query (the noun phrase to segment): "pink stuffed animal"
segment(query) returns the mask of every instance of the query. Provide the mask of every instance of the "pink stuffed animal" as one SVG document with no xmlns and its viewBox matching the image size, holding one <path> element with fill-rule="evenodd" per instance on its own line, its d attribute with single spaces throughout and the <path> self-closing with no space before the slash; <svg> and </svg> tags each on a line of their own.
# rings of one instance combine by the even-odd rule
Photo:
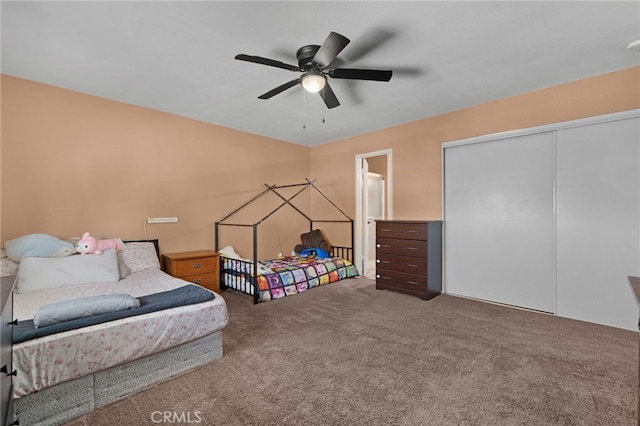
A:
<svg viewBox="0 0 640 426">
<path fill-rule="evenodd" d="M 98 240 L 87 232 L 82 235 L 82 239 L 76 244 L 76 251 L 81 254 L 93 254 L 100 255 L 106 250 L 110 249 L 121 250 L 124 248 L 124 244 L 121 239 L 112 239 Z"/>
</svg>

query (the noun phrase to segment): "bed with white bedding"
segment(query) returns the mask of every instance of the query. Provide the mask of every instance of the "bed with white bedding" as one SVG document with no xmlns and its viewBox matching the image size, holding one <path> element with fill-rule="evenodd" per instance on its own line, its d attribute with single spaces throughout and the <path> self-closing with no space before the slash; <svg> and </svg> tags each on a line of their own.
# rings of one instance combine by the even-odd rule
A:
<svg viewBox="0 0 640 426">
<path fill-rule="evenodd" d="M 139 391 L 153 383 L 184 372 L 222 356 L 221 331 L 229 320 L 224 298 L 214 293 L 214 299 L 108 321 L 17 342 L 13 346 L 13 364 L 18 373 L 14 381 L 14 394 L 17 413 L 21 424 L 58 424 Z M 202 293 L 202 288 L 164 273 L 159 268 L 156 249 L 151 243 L 125 243 L 125 249 L 118 253 L 120 276 L 125 268 L 126 276 L 113 282 L 102 282 L 42 289 L 37 285 L 30 290 L 26 284 L 30 277 L 18 270 L 18 290 L 14 295 L 14 318 L 29 322 L 43 306 L 93 296 L 104 296 L 123 293 L 142 300 L 157 293 L 177 291 L 186 286 Z M 42 280 L 31 277 L 31 283 Z M 27 291 L 20 291 L 20 283 Z"/>
</svg>

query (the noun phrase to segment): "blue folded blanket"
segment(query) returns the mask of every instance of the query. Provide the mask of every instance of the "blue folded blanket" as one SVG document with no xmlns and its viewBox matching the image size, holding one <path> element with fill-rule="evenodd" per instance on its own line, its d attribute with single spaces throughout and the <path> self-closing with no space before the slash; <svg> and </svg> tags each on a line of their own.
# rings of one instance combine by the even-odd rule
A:
<svg viewBox="0 0 640 426">
<path fill-rule="evenodd" d="M 34 316 L 33 320 L 35 328 L 47 326 L 71 320 L 135 308 L 140 307 L 140 302 L 135 298 L 127 294 L 110 294 L 106 295 L 93 296 L 44 305 L 40 307 Z"/>
<path fill-rule="evenodd" d="M 171 290 L 139 297 L 139 307 L 85 317 L 70 320 L 36 328 L 33 320 L 19 321 L 13 331 L 13 343 L 15 344 L 47 335 L 80 328 L 132 316 L 139 315 L 180 306 L 195 304 L 215 299 L 215 294 L 197 285 L 187 285 Z"/>
</svg>

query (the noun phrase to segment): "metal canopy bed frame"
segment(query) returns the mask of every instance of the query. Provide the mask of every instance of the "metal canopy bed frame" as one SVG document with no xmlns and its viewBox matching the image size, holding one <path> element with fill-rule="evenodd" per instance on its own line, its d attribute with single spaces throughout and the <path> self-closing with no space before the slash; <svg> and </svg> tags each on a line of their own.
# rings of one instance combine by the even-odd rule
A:
<svg viewBox="0 0 640 426">
<path fill-rule="evenodd" d="M 225 280 L 225 274 L 230 271 L 224 266 L 225 262 L 232 260 L 221 256 L 220 279 L 221 289 L 230 288 L 252 295 L 254 299 L 254 304 L 260 303 L 260 293 L 257 288 L 256 278 L 258 269 L 258 226 L 284 207 L 288 205 L 305 218 L 309 224 L 309 231 L 314 231 L 314 224 L 327 223 L 348 223 L 350 227 L 350 247 L 344 246 L 331 246 L 329 256 L 343 258 L 353 263 L 354 220 L 350 217 L 314 185 L 315 180 L 311 181 L 305 177 L 305 182 L 287 185 L 270 185 L 265 183 L 266 189 L 249 200 L 215 223 L 215 251 L 219 250 L 219 232 L 221 226 L 243 227 L 251 227 L 253 238 L 253 255 L 251 260 L 239 260 L 235 259 L 232 261 L 246 263 L 243 276 L 250 278 L 241 289 L 227 286 Z M 311 187 L 333 206 L 346 219 L 330 220 L 320 220 L 311 218 L 292 203 L 292 200 Z M 236 214 L 263 196 L 272 192 L 282 200 L 280 204 L 255 223 L 231 223 L 227 221 Z M 284 197 L 278 190 L 300 187 L 292 196 Z"/>
</svg>

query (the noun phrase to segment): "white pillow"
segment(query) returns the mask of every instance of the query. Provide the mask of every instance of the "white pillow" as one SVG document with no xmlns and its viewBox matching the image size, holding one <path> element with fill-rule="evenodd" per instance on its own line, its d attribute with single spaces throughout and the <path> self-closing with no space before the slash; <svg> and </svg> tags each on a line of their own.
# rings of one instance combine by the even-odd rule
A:
<svg viewBox="0 0 640 426">
<path fill-rule="evenodd" d="M 220 250 L 219 249 L 219 254 L 224 257 L 235 259 L 244 260 L 240 255 L 236 253 L 234 247 L 230 246 L 225 246 L 225 247 Z"/>
<path fill-rule="evenodd" d="M 56 258 L 40 257 L 23 257 L 19 266 L 16 285 L 18 293 L 26 293 L 64 287 L 98 283 L 107 283 L 119 281 L 119 271 L 116 250 L 110 249 L 99 255 L 81 255 L 77 254 L 67 257 Z"/>
<path fill-rule="evenodd" d="M 154 244 L 150 242 L 129 242 L 124 244 L 124 249 L 118 252 L 119 255 L 124 263 L 129 269 L 131 273 L 137 272 L 148 269 L 160 269 L 160 265 L 157 253 Z"/>
</svg>

